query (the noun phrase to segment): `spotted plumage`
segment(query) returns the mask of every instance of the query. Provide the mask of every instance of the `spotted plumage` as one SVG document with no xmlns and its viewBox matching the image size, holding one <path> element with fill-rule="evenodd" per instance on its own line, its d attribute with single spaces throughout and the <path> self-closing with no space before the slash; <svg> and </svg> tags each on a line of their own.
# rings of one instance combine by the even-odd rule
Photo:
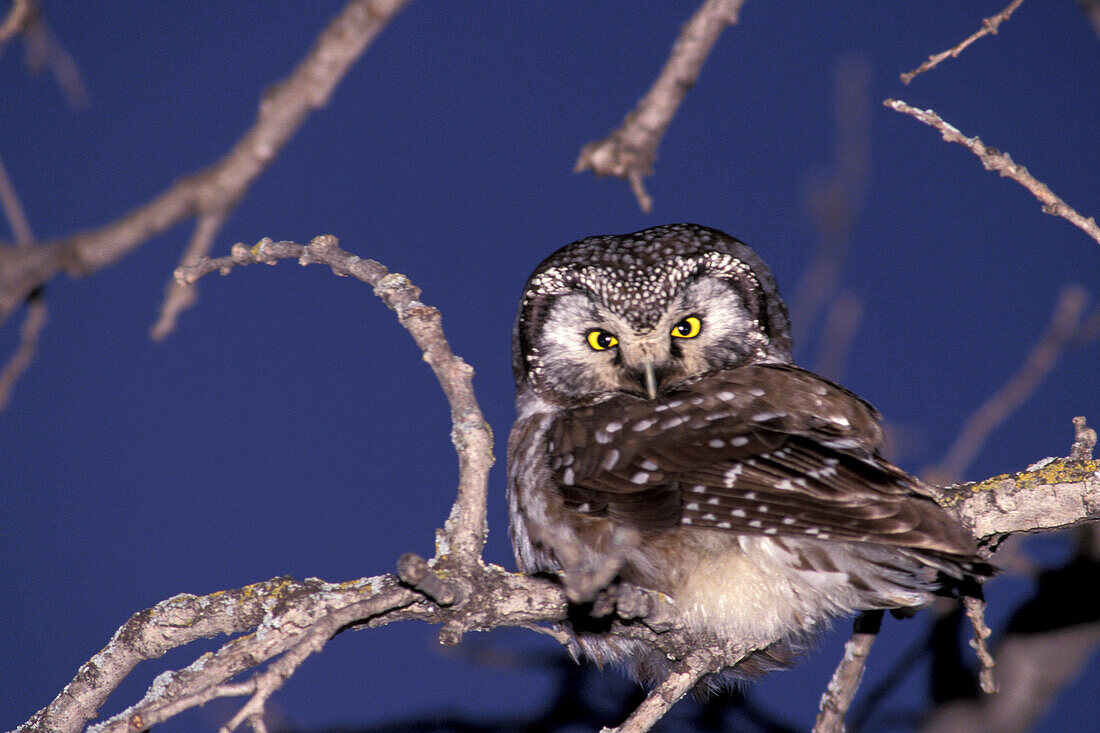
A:
<svg viewBox="0 0 1100 733">
<path fill-rule="evenodd" d="M 748 656 L 725 676 L 746 676 L 785 663 L 798 643 L 835 616 L 859 610 L 921 606 L 930 600 L 941 574 L 962 578 L 987 573 L 965 531 L 934 501 L 928 488 L 881 457 L 882 434 L 877 411 L 848 390 L 792 364 L 786 310 L 767 265 L 746 245 L 716 230 L 680 223 L 620 236 L 591 237 L 566 246 L 539 265 L 524 290 L 513 339 L 518 418 L 509 442 L 509 495 L 512 539 L 518 563 L 524 571 L 559 573 L 566 583 L 605 563 L 625 527 L 639 536 L 618 568 L 616 580 L 663 592 L 671 598 L 683 624 L 697 632 L 735 640 Z M 572 630 L 578 649 L 600 661 L 623 662 L 638 677 L 658 676 L 668 662 L 641 644 Z"/>
</svg>

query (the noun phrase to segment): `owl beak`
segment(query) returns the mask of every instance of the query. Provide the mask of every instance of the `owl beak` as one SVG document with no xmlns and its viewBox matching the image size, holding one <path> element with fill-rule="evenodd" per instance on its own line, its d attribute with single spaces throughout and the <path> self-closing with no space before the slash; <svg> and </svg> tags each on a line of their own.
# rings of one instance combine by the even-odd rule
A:
<svg viewBox="0 0 1100 733">
<path fill-rule="evenodd" d="M 644 381 L 644 385 L 649 399 L 654 400 L 658 396 L 657 385 L 657 379 L 655 367 L 653 361 L 648 360 L 642 363 L 642 374 Z"/>
</svg>

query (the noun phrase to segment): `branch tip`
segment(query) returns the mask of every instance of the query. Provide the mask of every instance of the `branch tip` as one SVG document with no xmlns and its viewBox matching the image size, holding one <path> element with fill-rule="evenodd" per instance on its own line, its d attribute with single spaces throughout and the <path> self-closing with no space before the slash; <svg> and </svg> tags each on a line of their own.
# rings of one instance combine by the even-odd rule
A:
<svg viewBox="0 0 1100 733">
<path fill-rule="evenodd" d="M 1071 448 L 1070 459 L 1076 461 L 1085 461 L 1092 460 L 1093 454 L 1097 441 L 1097 433 L 1094 429 L 1087 427 L 1085 416 L 1078 416 L 1073 418 L 1073 423 L 1075 431 L 1075 438 Z"/>
</svg>

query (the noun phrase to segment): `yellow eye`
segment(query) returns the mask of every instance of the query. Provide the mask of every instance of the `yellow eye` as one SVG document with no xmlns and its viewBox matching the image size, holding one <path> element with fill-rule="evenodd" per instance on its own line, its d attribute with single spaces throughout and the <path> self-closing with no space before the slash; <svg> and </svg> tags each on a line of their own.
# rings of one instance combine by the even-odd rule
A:
<svg viewBox="0 0 1100 733">
<path fill-rule="evenodd" d="M 618 339 L 613 335 L 608 332 L 600 330 L 593 330 L 588 332 L 587 337 L 587 341 L 592 349 L 599 351 L 608 349 L 618 344 Z"/>
<path fill-rule="evenodd" d="M 690 316 L 682 320 L 673 327 L 671 334 L 673 337 L 684 338 L 694 338 L 701 332 L 701 321 L 698 317 Z"/>
</svg>

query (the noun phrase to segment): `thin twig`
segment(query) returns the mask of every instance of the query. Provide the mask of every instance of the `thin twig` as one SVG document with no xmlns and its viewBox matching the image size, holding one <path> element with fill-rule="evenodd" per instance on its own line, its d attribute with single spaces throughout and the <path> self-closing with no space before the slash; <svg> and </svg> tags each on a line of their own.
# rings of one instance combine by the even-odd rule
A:
<svg viewBox="0 0 1100 733">
<path fill-rule="evenodd" d="M 0 206 L 8 222 L 17 246 L 24 248 L 32 246 L 34 242 L 34 236 L 17 191 L 1 158 L 0 159 Z"/>
<path fill-rule="evenodd" d="M 944 484 L 957 482 L 961 478 L 992 432 L 1010 416 L 1034 391 L 1052 369 L 1065 348 L 1075 340 L 1081 329 L 1081 316 L 1087 302 L 1087 293 L 1080 285 L 1069 285 L 1062 290 L 1048 326 L 1029 354 L 1023 365 L 1008 381 L 967 419 L 958 436 L 940 463 L 924 472 L 932 483 Z"/>
<path fill-rule="evenodd" d="M 4 43 L 23 31 L 37 9 L 37 3 L 32 0 L 12 0 L 12 6 L 8 15 L 0 26 L 0 44 Z"/>
<path fill-rule="evenodd" d="M 614 728 L 603 728 L 600 733 L 643 733 L 650 730 L 671 707 L 683 697 L 705 675 L 715 671 L 716 659 L 705 650 L 700 650 L 679 661 L 661 683 L 649 693 L 647 697 L 629 717 L 620 725 Z"/>
<path fill-rule="evenodd" d="M 0 411 L 4 410 L 9 403 L 14 392 L 14 388 L 33 360 L 37 350 L 39 338 L 48 321 L 48 310 L 46 302 L 39 291 L 28 298 L 26 316 L 21 329 L 19 345 L 0 372 Z"/>
<path fill-rule="evenodd" d="M 1043 183 L 1032 176 L 1025 167 L 1014 162 L 1009 154 L 987 146 L 977 137 L 966 137 L 958 129 L 946 122 L 931 110 L 919 110 L 899 100 L 887 99 L 882 103 L 891 109 L 908 115 L 938 130 L 945 141 L 957 143 L 965 146 L 978 156 L 987 170 L 997 171 L 1002 177 L 1008 177 L 1018 182 L 1034 195 L 1042 204 L 1043 213 L 1062 217 L 1084 231 L 1100 244 L 1100 228 L 1093 217 L 1085 218 L 1056 195 Z"/>
<path fill-rule="evenodd" d="M 643 212 L 650 213 L 653 201 L 646 191 L 642 179 L 651 174 L 661 139 L 689 89 L 694 85 L 707 58 L 724 28 L 738 22 L 738 14 L 745 0 L 706 0 L 683 27 L 661 72 L 648 92 L 626 116 L 620 126 L 603 139 L 587 143 L 582 149 L 573 172 L 591 170 L 598 176 L 611 175 L 627 180 Z"/>
<path fill-rule="evenodd" d="M 22 32 L 25 48 L 25 63 L 34 73 L 44 68 L 48 68 L 64 94 L 67 102 L 71 108 L 77 109 L 86 105 L 89 96 L 78 65 L 73 57 L 51 30 L 39 8 L 36 7 L 24 26 Z"/>
<path fill-rule="evenodd" d="M 198 286 L 186 286 L 173 279 L 168 282 L 159 317 L 150 332 L 151 339 L 161 341 L 174 331 L 179 315 L 197 302 Z M 216 237 L 229 215 L 229 209 L 220 208 L 213 211 L 199 215 L 196 222 L 196 227 L 189 244 L 180 260 L 179 267 L 188 267 L 209 256 Z"/>
<path fill-rule="evenodd" d="M 9 315 L 31 291 L 64 268 L 73 276 L 88 275 L 108 266 L 154 236 L 195 215 L 216 210 L 211 200 L 228 210 L 238 202 L 312 112 L 326 104 L 337 84 L 392 18 L 410 0 L 350 0 L 319 35 L 312 48 L 287 79 L 269 88 L 260 105 L 256 121 L 221 160 L 212 166 L 181 179 L 157 197 L 107 225 L 60 240 L 46 242 L 23 254 L 0 249 L 0 319 Z"/>
<path fill-rule="evenodd" d="M 1097 431 L 1088 427 L 1085 416 L 1077 416 L 1072 419 L 1075 430 L 1075 436 L 1070 455 L 1071 460 L 1082 461 L 1092 460 L 1095 447 L 1097 443 Z"/>
<path fill-rule="evenodd" d="M 909 84 L 912 79 L 919 74 L 932 69 L 948 58 L 957 58 L 962 51 L 982 36 L 996 34 L 999 26 L 1008 19 L 1024 0 L 1013 0 L 1006 8 L 996 15 L 983 19 L 983 27 L 954 47 L 938 54 L 933 55 L 919 67 L 909 72 L 901 74 L 900 78 L 903 83 Z"/>
<path fill-rule="evenodd" d="M 983 692 L 990 694 L 996 693 L 998 688 L 993 677 L 995 662 L 988 645 L 988 639 L 992 632 L 985 621 L 985 614 L 986 604 L 983 598 L 968 595 L 963 597 L 963 605 L 966 617 L 971 624 L 974 634 L 970 644 L 975 651 L 980 664 L 979 683 Z"/>
<path fill-rule="evenodd" d="M 881 627 L 882 611 L 870 611 L 862 614 L 855 620 L 851 637 L 845 644 L 843 656 L 836 669 L 819 704 L 819 712 L 813 729 L 814 733 L 842 733 L 845 729 L 844 720 L 862 680 L 870 650 Z"/>
<path fill-rule="evenodd" d="M 1098 36 L 1100 36 L 1100 0 L 1077 0 L 1078 4 L 1083 12 L 1088 18 Z"/>
<path fill-rule="evenodd" d="M 26 301 L 27 311 L 20 333 L 19 345 L 0 372 L 0 413 L 4 410 L 10 401 L 17 383 L 35 357 L 40 336 L 48 321 L 48 309 L 43 289 L 39 288 L 31 293 Z M 14 236 L 17 249 L 26 250 L 34 245 L 34 235 L 17 191 L 3 163 L 0 158 L 0 204 Z"/>
</svg>

